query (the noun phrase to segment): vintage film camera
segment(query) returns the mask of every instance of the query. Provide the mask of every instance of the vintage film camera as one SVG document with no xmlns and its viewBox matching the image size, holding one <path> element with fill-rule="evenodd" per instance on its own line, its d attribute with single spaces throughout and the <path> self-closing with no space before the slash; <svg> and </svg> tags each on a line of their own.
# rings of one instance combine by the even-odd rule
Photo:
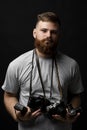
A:
<svg viewBox="0 0 87 130">
<path fill-rule="evenodd" d="M 68 106 L 68 111 L 70 116 L 76 116 L 78 114 L 76 113 L 81 113 L 82 111 L 82 107 L 80 106 L 75 108 L 74 109 L 70 103 Z"/>
<path fill-rule="evenodd" d="M 39 95 L 32 96 L 32 94 L 29 98 L 28 106 L 30 107 L 32 112 L 38 109 L 41 109 L 42 112 L 46 112 L 46 106 L 50 105 L 50 101 L 47 99 L 43 97 L 45 96 Z"/>
<path fill-rule="evenodd" d="M 51 116 L 57 114 L 63 117 L 67 116 L 66 115 L 66 106 L 63 101 L 59 101 L 61 102 L 57 102 L 53 103 L 50 105 L 46 107 L 46 110 L 49 116 Z"/>
</svg>

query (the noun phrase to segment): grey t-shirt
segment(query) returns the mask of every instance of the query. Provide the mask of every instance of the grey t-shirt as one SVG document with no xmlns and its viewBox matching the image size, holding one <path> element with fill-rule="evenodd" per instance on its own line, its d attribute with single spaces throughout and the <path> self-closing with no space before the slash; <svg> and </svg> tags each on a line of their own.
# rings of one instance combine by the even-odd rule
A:
<svg viewBox="0 0 87 130">
<path fill-rule="evenodd" d="M 5 80 L 3 85 L 2 88 L 5 91 L 13 93 L 17 93 L 19 90 L 20 88 L 20 93 L 19 102 L 25 106 L 27 106 L 28 101 L 30 93 L 30 85 L 31 73 L 32 75 L 32 94 L 39 95 L 43 95 L 43 91 L 36 63 L 36 56 L 34 53 L 33 64 L 33 72 L 32 69 L 32 60 L 33 50 L 30 51 L 25 53 L 20 56 L 11 62 L 8 67 L 6 74 Z M 67 92 L 69 91 L 73 94 L 77 94 L 82 92 L 83 91 L 83 87 L 81 79 L 81 77 L 78 64 L 77 63 L 75 60 L 61 53 L 58 53 L 58 55 L 56 57 L 57 64 L 60 83 L 63 91 L 63 98 L 66 104 L 67 102 Z M 39 59 L 41 74 L 44 85 L 45 92 L 47 99 L 48 99 L 52 102 L 59 101 L 61 98 L 60 93 L 58 87 L 58 81 L 55 64 L 53 66 L 53 79 L 52 76 L 52 59 L 50 58 L 45 58 L 39 57 Z M 47 117 L 45 114 L 43 114 L 41 115 L 35 119 L 31 120 L 27 122 L 19 122 L 19 125 L 18 123 L 19 130 L 55 130 L 71 130 L 71 124 L 67 123 L 63 123 L 59 121 L 56 121 Z M 52 79 L 52 83 L 51 81 Z M 50 97 L 51 95 L 51 99 Z"/>
</svg>

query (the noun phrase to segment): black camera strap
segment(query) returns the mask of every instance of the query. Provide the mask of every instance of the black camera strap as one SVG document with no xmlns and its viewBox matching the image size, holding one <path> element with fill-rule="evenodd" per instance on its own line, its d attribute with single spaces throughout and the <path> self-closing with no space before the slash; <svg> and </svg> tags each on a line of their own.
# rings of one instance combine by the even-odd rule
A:
<svg viewBox="0 0 87 130">
<path fill-rule="evenodd" d="M 44 85 L 41 74 L 40 66 L 39 62 L 39 58 L 35 49 L 34 48 L 32 59 L 32 67 L 30 81 L 30 94 L 31 96 L 32 88 L 32 75 L 33 67 L 34 53 L 36 57 L 36 62 L 38 70 L 38 72 L 39 74 L 42 87 L 44 96 L 45 99 L 46 97 L 45 92 Z M 57 63 L 55 56 L 54 58 L 53 56 L 52 61 L 52 66 L 51 79 L 51 90 L 52 88 L 53 84 L 52 86 L 53 82 L 53 72 L 54 64 L 55 62 L 56 73 L 58 81 L 58 89 L 60 93 L 61 98 L 62 100 L 63 95 L 62 88 L 60 83 L 59 74 L 58 69 L 59 71 Z M 50 99 L 52 96 L 52 92 L 50 89 Z"/>
<path fill-rule="evenodd" d="M 44 95 L 44 97 L 46 97 L 44 87 L 45 89 L 44 85 L 41 74 L 41 71 L 39 62 L 39 58 L 36 51 L 35 52 L 36 56 L 36 60 L 38 71 L 40 78 L 41 83 Z M 51 86 L 52 88 L 52 84 L 53 74 L 53 69 L 54 61 L 52 59 L 52 65 L 51 78 Z M 51 96 L 51 90 L 50 92 L 50 98 Z"/>
<path fill-rule="evenodd" d="M 39 74 L 42 87 L 44 96 L 44 99 L 46 97 L 45 94 L 44 85 L 42 79 L 41 73 L 40 70 L 39 59 L 35 50 L 34 48 L 32 58 L 32 67 L 31 71 L 30 84 L 30 91 L 29 91 L 31 96 L 32 92 L 32 77 L 33 67 L 34 55 L 35 53 L 36 55 L 36 62 Z"/>
<path fill-rule="evenodd" d="M 62 88 L 59 77 L 59 70 L 56 59 L 55 57 L 55 63 L 56 71 L 58 82 L 58 88 L 60 93 L 61 99 L 62 101 L 63 99 L 63 93 Z"/>
<path fill-rule="evenodd" d="M 44 85 L 42 79 L 40 68 L 39 59 L 37 53 L 36 54 L 36 60 L 38 71 L 39 74 L 42 87 L 44 96 L 45 99 L 46 97 L 44 87 Z"/>
<path fill-rule="evenodd" d="M 33 66 L 34 56 L 34 52 L 33 50 L 32 61 L 32 66 L 30 79 L 30 92 L 29 90 L 30 94 L 31 96 L 32 88 L 32 78 Z"/>
</svg>

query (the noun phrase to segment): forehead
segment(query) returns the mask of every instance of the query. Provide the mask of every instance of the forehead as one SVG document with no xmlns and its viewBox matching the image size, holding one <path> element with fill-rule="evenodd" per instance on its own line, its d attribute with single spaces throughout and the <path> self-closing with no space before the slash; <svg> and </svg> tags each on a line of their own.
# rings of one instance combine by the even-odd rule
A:
<svg viewBox="0 0 87 130">
<path fill-rule="evenodd" d="M 39 21 L 37 24 L 36 28 L 39 29 L 43 28 L 52 29 L 57 29 L 55 30 L 59 29 L 59 24 L 57 23 L 55 23 L 47 21 Z"/>
</svg>

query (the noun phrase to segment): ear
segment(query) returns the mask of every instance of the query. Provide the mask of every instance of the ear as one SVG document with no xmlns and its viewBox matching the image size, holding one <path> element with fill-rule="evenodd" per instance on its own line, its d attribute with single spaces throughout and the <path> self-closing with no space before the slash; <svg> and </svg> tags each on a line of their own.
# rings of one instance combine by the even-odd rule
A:
<svg viewBox="0 0 87 130">
<path fill-rule="evenodd" d="M 33 37 L 36 38 L 36 29 L 34 27 L 33 33 Z"/>
</svg>

